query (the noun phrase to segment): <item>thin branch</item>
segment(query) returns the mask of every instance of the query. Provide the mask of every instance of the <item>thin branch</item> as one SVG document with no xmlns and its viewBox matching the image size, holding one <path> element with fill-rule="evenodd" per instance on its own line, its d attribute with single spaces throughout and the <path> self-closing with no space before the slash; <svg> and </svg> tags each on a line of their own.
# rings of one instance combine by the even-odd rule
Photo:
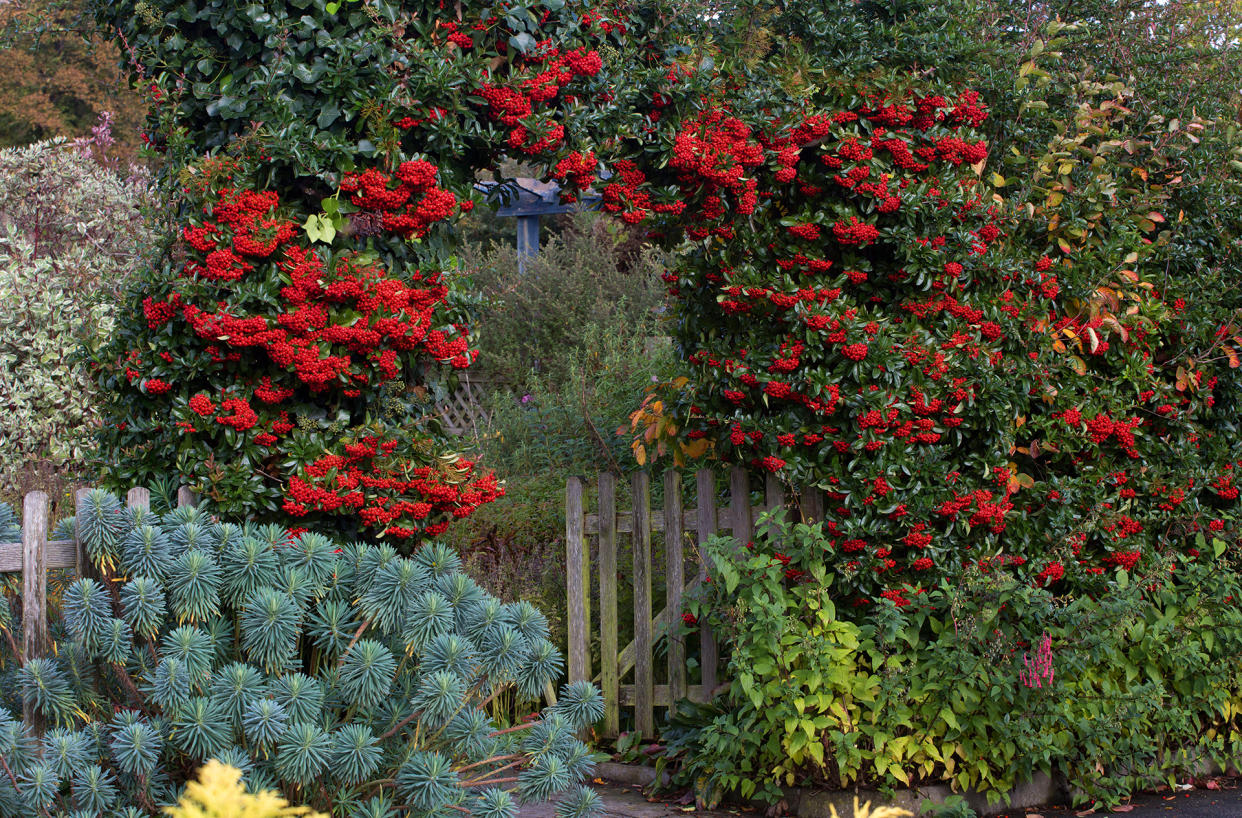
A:
<svg viewBox="0 0 1242 818">
<path fill-rule="evenodd" d="M 476 786 L 488 783 L 491 783 L 490 778 L 495 775 L 514 768 L 524 763 L 524 757 L 496 769 L 486 772 L 481 776 L 464 782 L 460 782 L 459 786 L 464 787 Z"/>
</svg>

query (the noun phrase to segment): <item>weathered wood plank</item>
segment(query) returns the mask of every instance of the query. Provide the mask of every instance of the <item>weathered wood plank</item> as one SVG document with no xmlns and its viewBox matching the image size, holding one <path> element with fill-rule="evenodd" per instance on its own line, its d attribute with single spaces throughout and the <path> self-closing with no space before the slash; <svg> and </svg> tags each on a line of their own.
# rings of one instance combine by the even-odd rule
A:
<svg viewBox="0 0 1242 818">
<path fill-rule="evenodd" d="M 668 632 L 673 620 L 681 615 L 680 610 L 674 614 L 667 606 L 652 618 L 651 622 L 652 644 L 658 643 Z M 635 665 L 635 643 L 631 640 L 617 655 L 618 677 L 623 678 Z M 686 585 L 684 593 L 690 593 L 699 586 L 700 581 L 696 576 Z M 600 681 L 598 674 L 593 681 Z"/>
<path fill-rule="evenodd" d="M 824 496 L 822 491 L 817 488 L 806 488 L 801 491 L 800 508 L 803 522 L 811 523 L 822 521 L 824 517 Z"/>
<path fill-rule="evenodd" d="M 753 516 L 750 503 L 749 476 L 745 468 L 735 466 L 730 469 L 730 495 L 729 518 L 731 524 L 733 536 L 743 545 L 753 538 Z"/>
<path fill-rule="evenodd" d="M 616 532 L 620 534 L 633 533 L 633 512 L 621 510 L 616 513 Z M 698 508 L 683 509 L 683 530 L 697 530 L 699 514 Z M 651 531 L 662 533 L 665 529 L 664 511 L 655 509 L 651 514 L 650 521 Z M 595 535 L 599 533 L 599 514 L 591 513 L 585 515 L 585 535 Z M 717 521 L 716 532 L 732 531 L 732 519 L 727 515 Z M 762 513 L 763 508 L 755 508 L 751 510 L 752 527 Z"/>
<path fill-rule="evenodd" d="M 765 490 L 763 512 L 772 514 L 774 522 L 785 518 L 785 492 L 784 487 L 777 476 L 769 473 L 765 479 Z"/>
<path fill-rule="evenodd" d="M 67 568 L 71 569 L 77 567 L 77 546 L 74 540 L 51 540 L 46 543 L 44 563 L 44 567 L 49 570 Z M 23 570 L 23 543 L 7 543 L 0 545 L 0 573 L 15 573 Z"/>
<path fill-rule="evenodd" d="M 188 486 L 183 485 L 179 487 L 177 494 L 177 503 L 178 507 L 191 506 L 197 506 L 199 503 L 199 497 L 198 493 Z"/>
<path fill-rule="evenodd" d="M 569 477 L 566 487 L 567 608 L 568 648 L 568 661 L 569 681 L 590 679 L 589 634 L 589 600 L 587 596 L 587 579 L 589 575 L 589 556 L 583 530 L 583 481 L 576 477 Z"/>
<path fill-rule="evenodd" d="M 696 525 L 698 542 L 702 552 L 702 546 L 717 530 L 717 518 L 715 500 L 715 475 L 711 469 L 701 469 L 696 472 L 696 500 L 699 513 Z M 717 685 L 718 657 L 718 650 L 712 630 L 708 625 L 702 624 L 700 628 L 700 657 L 702 685 L 710 692 Z M 707 559 L 704 554 L 700 559 L 700 582 L 707 578 Z"/>
<path fill-rule="evenodd" d="M 655 685 L 653 689 L 653 702 L 655 707 L 670 707 L 670 685 Z M 695 701 L 706 702 L 710 691 L 702 685 L 691 685 L 688 689 L 688 696 Z M 635 691 L 633 685 L 623 685 L 620 690 L 620 704 L 626 706 L 633 706 L 635 702 Z"/>
<path fill-rule="evenodd" d="M 653 696 L 654 676 L 651 623 L 652 617 L 652 576 L 650 510 L 650 475 L 646 472 L 636 472 L 632 477 L 632 498 L 634 509 L 635 530 L 632 537 L 635 664 L 635 728 L 643 737 L 654 737 L 654 707 Z"/>
<path fill-rule="evenodd" d="M 33 491 L 24 496 L 22 524 L 22 641 L 23 661 L 45 657 L 50 645 L 47 620 L 46 580 L 46 548 L 48 533 L 48 495 L 41 491 Z M 23 708 L 25 721 L 34 727 L 36 732 L 41 732 L 42 722 L 28 702 Z"/>
<path fill-rule="evenodd" d="M 599 539 L 600 637 L 601 649 L 600 684 L 605 703 L 604 734 L 610 738 L 618 735 L 620 727 L 619 676 L 617 656 L 618 644 L 617 565 L 616 508 L 616 479 L 613 474 L 604 472 L 598 477 L 599 501 L 598 529 Z"/>
<path fill-rule="evenodd" d="M 130 489 L 127 495 L 127 506 L 130 508 L 150 509 L 150 491 L 142 487 L 136 487 Z"/>
<path fill-rule="evenodd" d="M 664 472 L 664 517 L 668 524 L 665 534 L 666 568 L 666 609 L 669 613 L 670 637 L 667 656 L 668 666 L 667 678 L 673 701 L 686 696 L 687 676 L 684 637 L 676 634 L 678 622 L 683 608 L 684 575 L 683 508 L 681 477 L 675 470 L 669 469 Z"/>
</svg>

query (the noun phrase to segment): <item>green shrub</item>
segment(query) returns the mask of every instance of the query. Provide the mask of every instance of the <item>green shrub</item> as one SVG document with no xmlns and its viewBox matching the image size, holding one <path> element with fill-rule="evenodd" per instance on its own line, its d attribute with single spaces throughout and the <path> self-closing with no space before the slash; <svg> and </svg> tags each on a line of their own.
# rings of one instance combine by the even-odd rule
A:
<svg viewBox="0 0 1242 818">
<path fill-rule="evenodd" d="M 566 218 L 564 227 L 545 240 L 538 255 L 525 260 L 524 271 L 519 272 L 516 248 L 510 243 L 466 247 L 462 262 L 483 302 L 478 309 L 478 322 L 487 328 L 480 338 L 480 371 L 520 388 L 533 372 L 544 386 L 560 392 L 572 382 L 576 357 L 595 343 L 588 328 L 604 326 L 629 337 L 658 333 L 657 318 L 665 302 L 658 276 L 663 268 L 663 255 L 637 238 L 634 230 L 616 220 L 586 211 Z"/>
<path fill-rule="evenodd" d="M 0 751 L 18 781 L 0 779 L 0 815 L 25 816 L 40 809 L 152 814 L 158 805 L 173 803 L 183 783 L 206 760 L 216 758 L 242 769 L 251 789 L 281 788 L 296 801 L 342 816 L 390 815 L 405 808 L 427 816 L 456 811 L 499 818 L 516 814 L 516 801 L 542 801 L 566 791 L 590 775 L 591 753 L 575 734 L 602 715 L 602 700 L 591 684 L 572 684 L 535 720 L 508 727 L 496 724 L 486 707 L 503 690 L 534 701 L 559 674 L 563 664 L 540 612 L 528 603 L 502 604 L 461 572 L 457 554 L 441 544 L 426 545 L 410 558 L 385 545 L 337 544 L 315 532 L 296 535 L 272 525 L 217 523 L 198 509 L 182 508 L 163 515 L 124 509 L 113 495 L 93 490 L 79 514 L 77 528 L 102 579 L 80 578 L 68 589 L 61 639 L 53 656 L 27 661 L 3 683 L 12 713 L 25 703 L 47 728 L 41 737 L 8 713 L 0 713 Z M 561 814 L 585 817 L 597 804 L 592 792 L 580 788 L 562 801 Z"/>
<path fill-rule="evenodd" d="M 80 476 L 98 415 L 94 384 L 88 369 L 77 361 L 78 347 L 96 344 L 111 331 L 114 297 L 121 290 L 151 238 L 140 209 L 150 202 L 147 174 L 135 169 L 127 176 L 96 161 L 90 144 L 71 144 L 60 140 L 0 152 L 0 303 L 0 444 L 0 496 L 17 500 L 27 489 L 44 488 L 56 497 L 70 481 Z"/>
<path fill-rule="evenodd" d="M 1006 555 L 980 561 L 956 579 L 911 595 L 915 602 L 902 606 L 888 599 L 860 608 L 845 607 L 840 578 L 827 557 L 829 535 L 821 525 L 796 524 L 761 531 L 748 551 L 726 537 L 708 543 L 711 580 L 690 607 L 728 649 L 727 690 L 710 708 L 687 709 L 667 736 L 685 781 L 702 780 L 719 790 L 777 800 L 784 785 L 893 787 L 939 784 L 985 792 L 993 801 L 1037 772 L 1064 772 L 1077 801 L 1114 804 L 1135 790 L 1180 779 L 1205 760 L 1227 765 L 1242 747 L 1236 716 L 1242 709 L 1242 596 L 1237 554 L 1220 539 L 1203 544 L 1205 554 L 1191 559 L 1170 548 L 1147 570 L 1120 574 L 1108 590 L 1092 596 L 1061 596 L 1018 577 Z"/>
</svg>

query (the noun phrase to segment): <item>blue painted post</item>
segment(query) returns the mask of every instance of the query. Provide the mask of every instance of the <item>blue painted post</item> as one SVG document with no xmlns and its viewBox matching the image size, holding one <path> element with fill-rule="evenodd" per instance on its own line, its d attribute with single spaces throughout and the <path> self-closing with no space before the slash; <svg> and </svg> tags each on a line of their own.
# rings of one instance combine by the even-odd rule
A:
<svg viewBox="0 0 1242 818">
<path fill-rule="evenodd" d="M 540 229 L 541 217 L 536 213 L 517 216 L 517 260 L 520 273 L 525 273 L 526 260 L 538 255 L 540 247 Z"/>
</svg>

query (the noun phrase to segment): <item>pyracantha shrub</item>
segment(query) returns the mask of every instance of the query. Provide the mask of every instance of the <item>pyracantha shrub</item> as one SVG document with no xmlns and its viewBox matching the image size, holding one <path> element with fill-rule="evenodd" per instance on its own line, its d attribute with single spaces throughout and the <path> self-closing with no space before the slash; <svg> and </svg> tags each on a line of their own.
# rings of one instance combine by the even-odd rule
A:
<svg viewBox="0 0 1242 818">
<path fill-rule="evenodd" d="M 182 229 L 175 268 L 149 277 L 131 298 L 141 302 L 140 312 L 121 325 L 97 361 L 97 376 L 109 387 L 109 424 L 103 433 L 105 450 L 127 453 L 121 464 L 107 467 L 114 481 L 148 484 L 171 467 L 203 492 L 218 510 L 236 515 L 257 513 L 314 522 L 336 517 L 335 528 L 401 538 L 442 533 L 449 523 L 501 494 L 494 475 L 475 475 L 471 461 L 446 453 L 436 439 L 424 369 L 437 363 L 465 369 L 475 357 L 464 318 L 447 304 L 448 286 L 435 267 L 406 268 L 370 249 L 366 239 L 312 242 L 274 192 L 242 188 L 231 161 L 202 162 L 188 195 L 201 205 Z M 401 163 L 391 176 L 376 169 L 342 179 L 342 195 L 377 214 L 377 230 L 421 234 L 458 208 L 455 197 L 438 186 L 435 167 L 422 160 Z"/>
<path fill-rule="evenodd" d="M 562 670 L 562 656 L 548 640 L 546 619 L 528 603 L 503 604 L 461 573 L 455 551 L 432 543 L 406 558 L 387 545 L 339 544 L 317 533 L 294 534 L 276 525 L 219 523 L 199 509 L 185 506 L 164 515 L 124 508 L 115 497 L 95 489 L 81 507 L 76 527 L 101 578 L 80 578 L 66 591 L 64 638 L 50 657 L 26 661 L 4 680 L 9 713 L 0 714 L 0 754 L 14 775 L 0 782 L 0 815 L 13 816 L 80 810 L 152 816 L 159 805 L 174 803 L 182 786 L 206 760 L 219 759 L 242 770 L 251 789 L 280 788 L 293 800 L 333 814 L 361 817 L 406 810 L 422 815 L 514 816 L 519 802 L 542 801 L 563 794 L 561 813 L 586 817 L 598 803 L 590 791 L 576 788 L 592 771 L 591 752 L 576 734 L 602 715 L 602 699 L 590 683 L 571 684 L 534 720 L 507 727 L 494 722 L 486 706 L 503 689 L 524 700 L 537 700 Z M 15 716 L 25 704 L 48 728 L 40 738 Z"/>
<path fill-rule="evenodd" d="M 1203 534 L 1233 525 L 1235 454 L 1229 451 L 1236 378 L 1238 327 L 1225 294 L 1212 297 L 1206 270 L 1164 281 L 1161 270 L 1186 258 L 1176 229 L 1157 230 L 1190 162 L 1203 163 L 1194 146 L 1232 139 L 1219 123 L 1196 121 L 1184 146 L 1163 135 L 1173 123 L 1131 117 L 1124 86 L 1078 82 L 1072 90 L 1073 132 L 1054 137 L 1026 183 L 1004 198 L 1005 179 L 987 169 L 994 152 L 982 137 L 988 114 L 979 93 L 889 76 L 845 87 L 823 86 L 780 118 L 723 102 L 670 124 L 668 168 L 628 166 L 604 184 L 604 208 L 635 214 L 684 241 L 678 262 L 666 275 L 687 376 L 661 397 L 679 413 L 656 431 L 676 430 L 684 453 L 713 455 L 798 487 L 824 490 L 826 543 L 858 604 L 889 598 L 901 607 L 968 564 L 1009 566 L 1040 586 L 1103 590 L 1111 576 L 1171 549 L 1193 558 L 1203 549 Z M 1197 297 L 1203 303 L 1194 321 L 1182 314 Z"/>
<path fill-rule="evenodd" d="M 541 165 L 558 165 L 606 100 L 599 45 L 621 34 L 580 4 L 509 6 L 502 15 L 491 3 L 413 3 L 325 4 L 322 0 L 211 10 L 145 1 L 97 4 L 100 21 L 124 34 L 133 70 L 154 97 L 147 139 L 165 160 L 163 181 L 179 199 L 180 233 L 132 294 L 111 342 L 96 358 L 98 379 L 108 402 L 101 444 L 108 484 L 117 488 L 171 479 L 191 484 L 220 513 L 404 539 L 434 536 L 501 492 L 495 481 L 454 452 L 439 430 L 436 403 L 477 355 L 467 324 L 468 295 L 457 282 L 452 221 L 475 205 L 477 171 L 493 171 L 510 154 Z"/>
</svg>

